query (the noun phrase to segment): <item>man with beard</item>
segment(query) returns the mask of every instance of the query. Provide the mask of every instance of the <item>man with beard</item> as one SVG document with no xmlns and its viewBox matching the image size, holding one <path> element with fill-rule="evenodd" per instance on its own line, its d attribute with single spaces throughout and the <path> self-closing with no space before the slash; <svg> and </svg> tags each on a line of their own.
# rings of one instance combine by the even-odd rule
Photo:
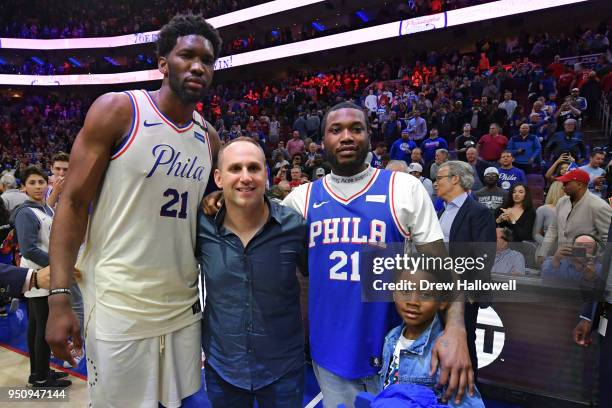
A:
<svg viewBox="0 0 612 408">
<path fill-rule="evenodd" d="M 363 162 L 368 152 L 370 129 L 368 121 L 360 107 L 352 102 L 341 102 L 330 109 L 322 120 L 323 143 L 333 172 L 312 183 L 300 186 L 287 196 L 283 203 L 299 212 L 306 220 L 309 230 L 309 302 L 310 342 L 314 371 L 323 394 L 324 406 L 334 407 L 340 404 L 352 407 L 357 394 L 362 391 L 378 394 L 380 387 L 377 373 L 381 367 L 381 354 L 385 336 L 393 324 L 393 304 L 384 302 L 361 302 L 361 282 L 368 282 L 367 271 L 360 271 L 359 258 L 366 242 L 370 245 L 401 244 L 402 249 L 406 237 L 410 235 L 419 251 L 429 255 L 444 256 L 443 237 L 431 201 L 419 180 L 405 173 L 372 168 Z M 454 301 L 446 316 L 445 334 L 438 340 L 434 348 L 431 369 L 435 372 L 439 363 L 444 383 L 449 384 L 444 397 L 461 400 L 467 388 L 473 395 L 473 375 L 468 353 L 462 303 Z"/>
<path fill-rule="evenodd" d="M 71 170 L 66 180 L 52 233 L 50 253 L 52 275 L 46 338 L 56 357 L 74 363 L 66 339 L 71 336 L 75 346 L 80 349 L 79 323 L 70 305 L 70 283 L 79 248 L 88 227 L 84 252 L 78 261 L 84 277 L 88 382 L 91 407 L 138 407 L 180 406 L 183 399 L 199 390 L 201 383 L 201 311 L 198 295 L 198 268 L 194 253 L 198 210 L 220 143 L 216 132 L 194 108 L 212 81 L 214 64 L 221 48 L 221 39 L 217 31 L 200 16 L 178 15 L 160 30 L 158 40 L 159 70 L 163 75 L 162 87 L 156 91 L 131 91 L 105 94 L 94 102 L 76 139 L 71 154 Z M 93 209 L 87 226 L 90 201 Z"/>
</svg>

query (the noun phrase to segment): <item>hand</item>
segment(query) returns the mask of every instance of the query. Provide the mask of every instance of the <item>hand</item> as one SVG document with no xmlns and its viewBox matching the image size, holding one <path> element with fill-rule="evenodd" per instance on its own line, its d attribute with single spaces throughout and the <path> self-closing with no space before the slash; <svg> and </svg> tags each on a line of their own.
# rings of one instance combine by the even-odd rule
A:
<svg viewBox="0 0 612 408">
<path fill-rule="evenodd" d="M 572 248 L 568 246 L 561 246 L 563 247 L 559 247 L 557 251 L 555 252 L 554 256 L 559 258 L 570 257 L 572 254 Z"/>
<path fill-rule="evenodd" d="M 48 266 L 37 271 L 37 282 L 39 287 L 45 289 L 50 289 L 50 267 Z M 81 271 L 75 268 L 73 274 L 74 278 L 81 281 L 82 275 Z"/>
<path fill-rule="evenodd" d="M 57 177 L 54 182 L 53 186 L 53 190 L 57 190 L 58 195 L 60 193 L 61 193 L 65 184 L 65 177 Z"/>
<path fill-rule="evenodd" d="M 573 331 L 573 339 L 576 344 L 580 346 L 587 347 L 591 344 L 592 341 L 590 333 L 591 333 L 591 322 L 590 322 L 582 318 Z"/>
<path fill-rule="evenodd" d="M 49 289 L 50 287 L 50 267 L 48 266 L 46 267 L 41 269 L 37 271 L 37 281 L 38 285 L 40 288 Z"/>
<path fill-rule="evenodd" d="M 209 216 L 213 216 L 216 215 L 223 204 L 223 195 L 222 191 L 215 191 L 204 197 L 201 204 L 204 213 Z"/>
<path fill-rule="evenodd" d="M 463 398 L 466 387 L 468 387 L 470 396 L 474 396 L 474 377 L 471 362 L 467 345 L 466 333 L 464 329 L 455 328 L 447 326 L 442 336 L 439 337 L 434 346 L 432 353 L 430 375 L 433 376 L 440 364 L 441 372 L 437 386 L 442 386 L 447 385 L 446 391 L 443 397 L 443 401 L 447 402 L 456 392 L 455 403 L 459 404 Z"/>
<path fill-rule="evenodd" d="M 64 294 L 57 294 L 59 295 L 50 296 L 48 300 L 49 306 L 49 313 L 46 328 L 46 334 L 45 339 L 56 358 L 67 361 L 73 366 L 77 365 L 71 353 L 68 338 L 71 336 L 73 345 L 76 349 L 82 349 L 82 340 L 80 334 L 80 323 L 70 304 L 70 300 L 68 296 Z"/>
</svg>

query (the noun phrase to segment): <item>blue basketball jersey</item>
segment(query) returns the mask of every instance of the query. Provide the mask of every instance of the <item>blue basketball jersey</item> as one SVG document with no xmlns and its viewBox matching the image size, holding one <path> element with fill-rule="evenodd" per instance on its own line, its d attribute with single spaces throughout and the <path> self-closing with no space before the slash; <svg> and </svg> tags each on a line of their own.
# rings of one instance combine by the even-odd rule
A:
<svg viewBox="0 0 612 408">
<path fill-rule="evenodd" d="M 399 321 L 392 302 L 362 302 L 361 275 L 372 271 L 360 271 L 360 258 L 365 256 L 364 251 L 382 243 L 403 243 L 405 239 L 396 224 L 390 190 L 394 173 L 386 170 L 376 170 L 363 190 L 346 200 L 333 193 L 325 177 L 312 183 L 307 198 L 305 216 L 309 226 L 309 310 L 311 351 L 313 360 L 322 367 L 346 379 L 354 379 L 375 374 L 380 368 L 380 360 L 385 335 Z"/>
</svg>

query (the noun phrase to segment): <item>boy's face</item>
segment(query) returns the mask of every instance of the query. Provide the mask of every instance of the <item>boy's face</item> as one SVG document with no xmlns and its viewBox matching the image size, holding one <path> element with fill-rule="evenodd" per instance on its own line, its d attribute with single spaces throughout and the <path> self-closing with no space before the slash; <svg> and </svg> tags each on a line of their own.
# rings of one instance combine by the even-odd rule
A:
<svg viewBox="0 0 612 408">
<path fill-rule="evenodd" d="M 435 282 L 434 275 L 418 271 L 412 275 L 407 271 L 402 271 L 399 279 L 414 282 L 416 286 L 416 290 L 412 291 L 395 291 L 393 296 L 397 311 L 407 328 L 407 332 L 418 333 L 422 333 L 429 325 L 438 311 L 446 308 L 447 302 L 440 301 L 440 293 L 433 290 L 420 290 L 420 281 Z"/>
</svg>

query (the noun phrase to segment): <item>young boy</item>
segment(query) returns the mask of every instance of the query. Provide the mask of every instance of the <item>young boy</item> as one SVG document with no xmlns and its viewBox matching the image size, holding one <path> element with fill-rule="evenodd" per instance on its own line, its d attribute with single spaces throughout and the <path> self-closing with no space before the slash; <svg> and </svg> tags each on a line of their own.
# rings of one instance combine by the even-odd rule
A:
<svg viewBox="0 0 612 408">
<path fill-rule="evenodd" d="M 394 299 L 397 311 L 403 321 L 401 325 L 391 330 L 386 336 L 383 351 L 383 363 L 380 378 L 383 388 L 399 383 L 409 383 L 425 386 L 433 390 L 439 399 L 443 395 L 444 389 L 436 390 L 435 386 L 439 380 L 440 370 L 430 377 L 431 357 L 431 351 L 436 341 L 443 331 L 443 327 L 439 319 L 438 312 L 443 310 L 448 306 L 448 302 L 441 300 L 442 296 L 439 292 L 418 290 L 420 281 L 436 282 L 436 278 L 432 273 L 424 271 L 417 271 L 413 275 L 408 271 L 401 271 L 396 282 L 413 282 L 417 290 L 395 290 Z M 466 393 L 460 404 L 456 404 L 454 400 L 447 403 L 449 407 L 472 408 L 485 407 L 477 389 L 472 398 Z"/>
</svg>

